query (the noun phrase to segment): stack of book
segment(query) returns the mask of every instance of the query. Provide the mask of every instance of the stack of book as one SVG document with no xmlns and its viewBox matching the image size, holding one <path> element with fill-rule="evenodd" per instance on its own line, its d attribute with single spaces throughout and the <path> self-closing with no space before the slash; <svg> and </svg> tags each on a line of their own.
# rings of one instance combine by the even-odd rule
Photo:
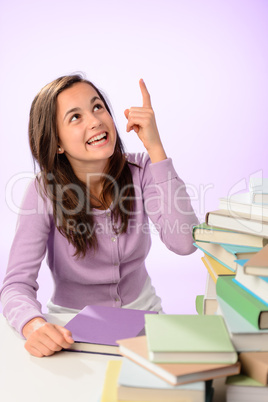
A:
<svg viewBox="0 0 268 402">
<path fill-rule="evenodd" d="M 153 402 L 169 402 L 173 401 L 180 402 L 202 402 L 211 401 L 211 393 L 213 389 L 210 382 L 198 382 L 177 386 L 171 385 L 164 381 L 147 370 L 128 359 L 124 358 L 120 361 L 112 360 L 108 361 L 103 389 L 100 402 L 128 402 L 132 401 Z"/>
<path fill-rule="evenodd" d="M 206 222 L 194 228 L 193 234 L 196 246 L 204 252 L 203 262 L 207 270 L 208 279 L 203 300 L 203 314 L 220 314 L 224 319 L 234 346 L 239 355 L 239 360 L 241 364 L 241 374 L 227 379 L 227 402 L 235 401 L 268 400 L 267 374 L 268 360 L 268 223 L 268 179 L 258 183 L 251 182 L 249 192 L 238 194 L 227 199 L 220 199 L 219 210 L 207 213 Z"/>
<path fill-rule="evenodd" d="M 102 402 L 133 401 L 171 401 L 210 402 L 213 394 L 212 379 L 226 376 L 239 374 L 241 365 L 237 360 L 237 354 L 231 342 L 230 337 L 222 317 L 218 316 L 194 315 L 166 315 L 147 311 L 92 305 L 85 307 L 64 326 L 70 330 L 75 341 L 67 351 L 94 353 L 121 356 L 122 361 L 109 360 L 101 400 Z"/>
<path fill-rule="evenodd" d="M 212 379 L 234 375 L 240 373 L 240 365 L 237 353 L 233 346 L 222 316 L 201 315 L 145 314 L 145 335 L 137 337 L 118 340 L 119 351 L 123 357 L 122 362 L 109 361 L 102 394 L 101 402 L 116 401 L 173 401 L 208 402 L 212 400 L 213 391 Z"/>
<path fill-rule="evenodd" d="M 242 287 L 252 296 L 252 300 L 258 298 L 260 302 L 268 303 L 268 299 L 263 297 L 267 288 L 265 280 L 260 280 L 261 284 L 256 289 L 256 277 L 255 281 L 249 278 L 249 274 L 260 277 L 266 275 L 267 263 L 265 267 L 265 256 L 262 257 L 264 268 L 256 270 L 255 257 L 259 265 L 263 250 L 268 243 L 268 204 L 252 202 L 255 200 L 260 200 L 257 195 L 263 199 L 268 193 L 268 180 L 263 179 L 263 186 L 261 187 L 259 182 L 255 180 L 250 180 L 250 191 L 246 193 L 240 193 L 228 198 L 221 198 L 218 210 L 207 213 L 206 218 L 206 222 L 195 227 L 193 231 L 193 235 L 195 242 L 195 246 L 205 253 L 202 260 L 208 272 L 207 281 L 203 303 L 203 312 L 206 314 L 214 314 L 218 306 L 218 299 L 216 295 L 216 281 L 232 284 L 232 298 L 235 292 L 241 294 L 238 286 Z M 254 266 L 253 270 L 246 265 L 253 259 Z M 247 274 L 242 278 L 241 271 L 246 270 Z M 234 280 L 228 280 L 227 276 L 231 276 L 235 276 Z M 259 304 L 259 307 L 264 309 L 268 306 Z M 221 297 L 225 299 L 225 296 L 221 293 Z M 233 302 L 229 302 L 233 308 Z"/>
</svg>

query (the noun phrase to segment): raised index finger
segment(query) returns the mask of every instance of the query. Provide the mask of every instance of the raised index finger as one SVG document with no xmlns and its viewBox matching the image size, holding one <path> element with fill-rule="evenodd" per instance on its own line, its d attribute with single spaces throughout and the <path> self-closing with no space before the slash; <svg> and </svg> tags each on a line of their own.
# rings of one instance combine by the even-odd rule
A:
<svg viewBox="0 0 268 402">
<path fill-rule="evenodd" d="M 139 83 L 142 95 L 143 101 L 143 107 L 147 107 L 150 108 L 152 107 L 150 97 L 150 95 L 144 82 L 142 78 L 141 80 L 140 78 Z"/>
</svg>

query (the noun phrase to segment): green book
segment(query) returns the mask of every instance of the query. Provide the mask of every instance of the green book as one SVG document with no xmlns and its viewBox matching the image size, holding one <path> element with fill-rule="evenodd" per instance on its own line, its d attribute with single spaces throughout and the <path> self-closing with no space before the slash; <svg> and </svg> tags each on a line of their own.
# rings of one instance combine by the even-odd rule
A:
<svg viewBox="0 0 268 402">
<path fill-rule="evenodd" d="M 218 296 L 222 299 L 241 315 L 257 329 L 268 329 L 268 304 L 262 302 L 251 293 L 246 290 L 234 282 L 234 276 L 220 276 L 217 281 L 216 286 L 216 291 Z"/>
<path fill-rule="evenodd" d="M 197 313 L 201 315 L 204 314 L 203 306 L 204 300 L 204 295 L 197 295 L 195 301 L 195 305 Z"/>
<path fill-rule="evenodd" d="M 208 225 L 205 223 L 194 226 L 192 234 L 194 241 L 217 243 L 218 244 L 226 244 L 257 247 L 263 248 L 268 242 L 268 239 L 252 234 L 244 233 L 235 231 L 213 226 Z"/>
<path fill-rule="evenodd" d="M 233 401 L 254 402 L 252 401 L 260 402 L 264 402 L 268 401 L 268 387 L 262 384 L 251 378 L 244 375 L 236 375 L 227 378 L 226 383 L 226 401 Z"/>
<path fill-rule="evenodd" d="M 149 315 L 145 314 L 145 329 L 147 337 L 147 344 L 149 352 L 149 359 L 154 362 L 161 363 L 223 363 L 232 364 L 237 361 L 237 354 L 230 339 L 229 334 L 222 316 L 206 315 L 167 315 L 169 314 Z"/>
<path fill-rule="evenodd" d="M 240 375 L 236 375 L 227 377 L 226 382 L 226 384 L 231 385 L 243 386 L 258 387 L 264 387 L 266 386 L 252 378 L 242 374 L 238 374 Z M 266 388 L 268 389 L 267 386 Z"/>
</svg>

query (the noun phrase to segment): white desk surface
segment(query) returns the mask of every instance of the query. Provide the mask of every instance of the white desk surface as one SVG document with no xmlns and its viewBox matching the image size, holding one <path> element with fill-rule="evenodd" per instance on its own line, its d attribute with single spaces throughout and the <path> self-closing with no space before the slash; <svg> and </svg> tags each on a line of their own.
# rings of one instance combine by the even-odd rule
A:
<svg viewBox="0 0 268 402">
<path fill-rule="evenodd" d="M 97 402 L 100 400 L 105 374 L 106 365 L 108 360 L 113 359 L 118 360 L 122 357 L 82 353 L 67 352 L 65 351 L 59 352 L 52 356 L 43 358 L 37 358 L 32 356 L 25 350 L 24 345 L 25 341 L 8 324 L 2 314 L 0 314 L 0 399 L 4 402 L 72 402 Z M 53 315 L 47 315 L 49 321 L 60 325 L 64 325 L 74 316 L 66 314 L 55 314 Z"/>
<path fill-rule="evenodd" d="M 8 324 L 2 314 L 0 314 L 0 399 L 4 402 L 98 402 L 100 399 L 104 380 L 107 361 L 112 359 L 117 360 L 122 357 L 83 353 L 67 352 L 65 351 L 59 352 L 50 357 L 38 358 L 31 356 L 24 348 L 24 340 Z M 218 402 L 224 402 L 224 384 L 225 378 L 213 381 L 215 390 L 213 401 Z M 47 314 L 48 321 L 61 325 L 65 325 L 74 315 L 64 314 Z"/>
</svg>

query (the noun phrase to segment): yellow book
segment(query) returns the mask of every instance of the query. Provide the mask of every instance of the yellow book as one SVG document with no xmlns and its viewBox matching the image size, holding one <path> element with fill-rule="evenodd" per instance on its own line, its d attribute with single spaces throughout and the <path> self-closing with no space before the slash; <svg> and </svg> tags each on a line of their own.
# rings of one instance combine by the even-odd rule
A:
<svg viewBox="0 0 268 402">
<path fill-rule="evenodd" d="M 117 395 L 117 384 L 122 362 L 121 360 L 110 360 L 107 365 L 105 379 L 102 393 L 101 402 L 118 402 Z"/>
<path fill-rule="evenodd" d="M 110 360 L 107 365 L 105 379 L 100 402 L 119 402 L 118 395 L 118 380 L 122 364 L 122 360 Z M 129 402 L 131 401 L 126 401 L 120 400 L 120 402 Z M 139 402 L 134 400 L 130 402 Z M 146 401 L 138 401 L 141 402 L 148 402 Z"/>
<path fill-rule="evenodd" d="M 218 276 L 223 275 L 234 275 L 234 273 L 223 265 L 221 263 L 210 256 L 206 254 L 201 259 L 207 269 L 213 280 L 216 283 Z"/>
</svg>

